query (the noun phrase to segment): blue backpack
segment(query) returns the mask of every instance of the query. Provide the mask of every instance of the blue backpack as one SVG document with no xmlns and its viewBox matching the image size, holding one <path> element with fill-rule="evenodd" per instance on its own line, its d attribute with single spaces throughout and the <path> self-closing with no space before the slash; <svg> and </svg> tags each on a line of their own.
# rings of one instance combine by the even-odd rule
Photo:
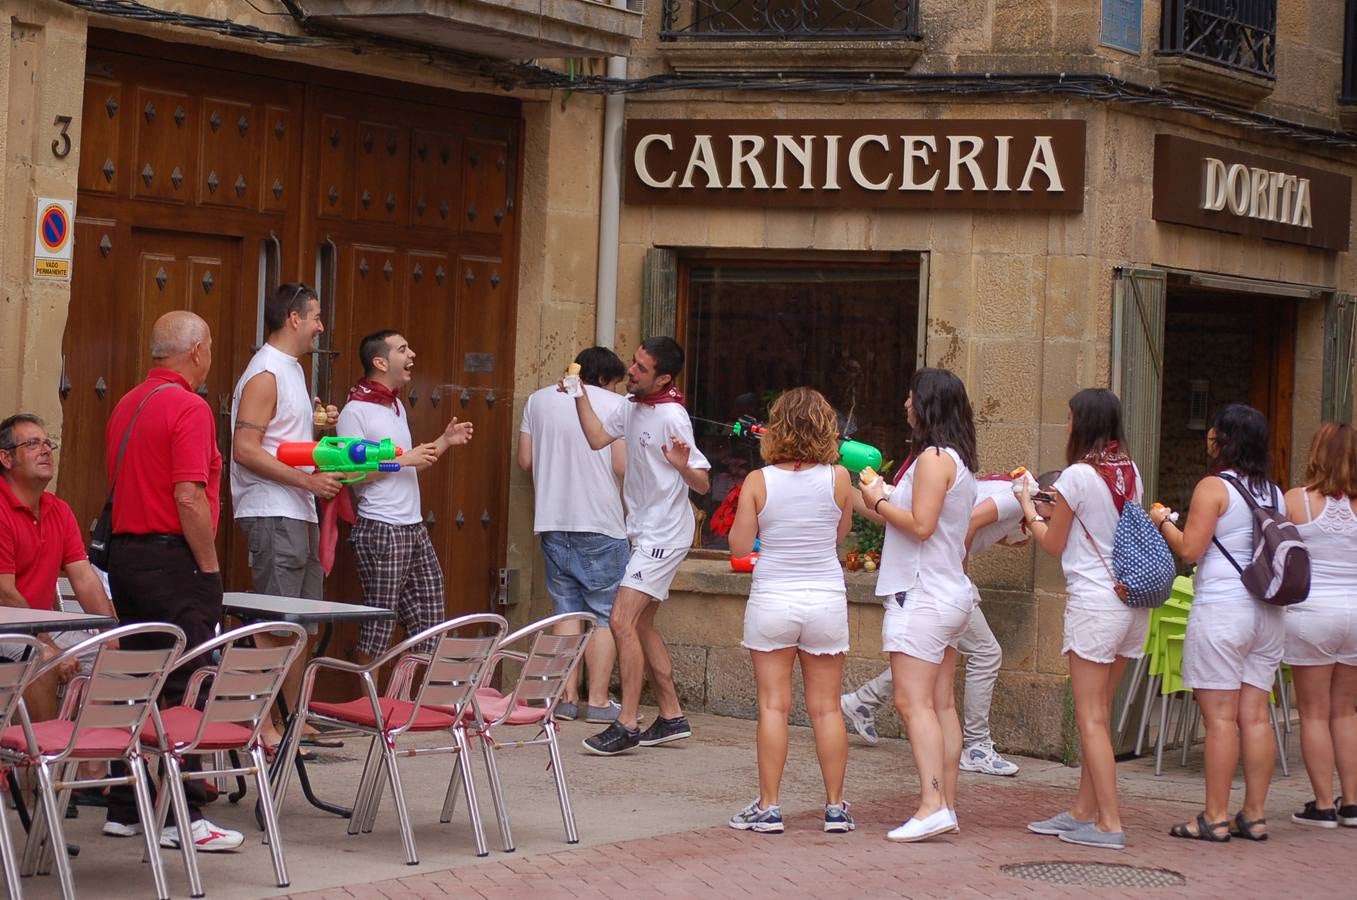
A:
<svg viewBox="0 0 1357 900">
<path fill-rule="evenodd" d="M 1117 595 L 1129 608 L 1156 608 L 1162 606 L 1170 595 L 1177 572 L 1174 558 L 1162 535 L 1142 507 L 1127 497 L 1119 497 L 1108 485 L 1115 503 L 1120 500 L 1120 513 L 1114 534 L 1111 566 L 1103 558 L 1092 536 L 1080 520 L 1079 524 L 1112 577 Z"/>
</svg>

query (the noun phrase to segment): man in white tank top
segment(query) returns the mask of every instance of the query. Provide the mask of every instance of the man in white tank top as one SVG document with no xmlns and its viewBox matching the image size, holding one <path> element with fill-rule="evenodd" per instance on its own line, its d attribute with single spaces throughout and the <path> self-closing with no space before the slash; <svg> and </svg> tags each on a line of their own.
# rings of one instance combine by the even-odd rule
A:
<svg viewBox="0 0 1357 900">
<path fill-rule="evenodd" d="M 300 283 L 283 283 L 266 299 L 264 315 L 267 337 L 240 377 L 232 397 L 232 462 L 230 478 L 233 512 L 246 537 L 254 590 L 262 594 L 322 599 L 323 577 L 318 555 L 319 535 L 315 498 L 331 499 L 342 486 L 336 475 L 299 469 L 280 462 L 275 455 L 279 443 L 315 440 L 317 424 L 299 357 L 311 350 L 324 329 L 317 294 L 310 288 Z M 284 691 L 294 706 L 305 659 L 291 669 Z M 325 429 L 337 424 L 338 408 L 327 405 Z M 266 744 L 275 745 L 282 735 L 267 726 L 262 736 Z"/>
</svg>

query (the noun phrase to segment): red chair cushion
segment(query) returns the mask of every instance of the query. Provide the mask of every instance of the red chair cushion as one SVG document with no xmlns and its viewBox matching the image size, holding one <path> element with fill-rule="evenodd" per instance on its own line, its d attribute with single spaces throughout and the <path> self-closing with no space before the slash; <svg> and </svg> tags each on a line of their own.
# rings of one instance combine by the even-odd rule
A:
<svg viewBox="0 0 1357 900">
<path fill-rule="evenodd" d="M 481 688 L 476 691 L 477 700 L 484 718 L 493 721 L 502 716 L 508 707 L 509 697 L 492 688 Z M 531 707 L 519 702 L 503 724 L 514 726 L 539 724 L 546 715 L 546 708 Z"/>
<path fill-rule="evenodd" d="M 174 746 L 186 745 L 196 738 L 203 713 L 193 707 L 175 706 L 161 712 L 162 723 L 168 738 Z M 251 729 L 233 723 L 214 723 L 209 725 L 196 749 L 210 751 L 241 749 L 246 747 L 251 735 Z M 148 747 L 159 747 L 153 722 L 148 720 L 141 731 L 141 742 Z"/>
<path fill-rule="evenodd" d="M 128 729 L 102 728 L 86 728 L 82 732 L 76 746 L 70 755 L 74 758 L 111 759 L 124 757 L 129 741 Z M 47 755 L 59 753 L 65 750 L 71 741 L 75 725 L 73 720 L 55 719 L 32 724 L 40 753 Z M 27 755 L 29 748 L 22 726 L 13 725 L 0 732 L 0 746 Z"/>
<path fill-rule="evenodd" d="M 310 703 L 310 711 L 342 721 L 373 728 L 378 726 L 369 700 L 361 698 L 343 703 L 315 702 Z M 414 704 L 408 701 L 382 697 L 378 700 L 386 729 L 402 728 L 409 721 Z M 447 714 L 428 707 L 420 708 L 409 730 L 417 732 L 444 730 L 450 728 L 453 723 L 453 717 Z"/>
</svg>

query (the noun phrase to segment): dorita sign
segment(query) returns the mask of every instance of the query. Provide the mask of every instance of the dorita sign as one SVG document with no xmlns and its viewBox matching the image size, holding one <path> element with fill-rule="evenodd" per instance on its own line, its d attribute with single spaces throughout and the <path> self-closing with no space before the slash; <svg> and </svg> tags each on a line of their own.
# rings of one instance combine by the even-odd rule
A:
<svg viewBox="0 0 1357 900">
<path fill-rule="evenodd" d="M 1153 215 L 1156 220 L 1183 224 L 1334 250 L 1347 250 L 1349 242 L 1351 178 L 1336 173 L 1162 133 L 1156 136 L 1155 153 Z"/>
<path fill-rule="evenodd" d="M 628 122 L 625 145 L 627 203 L 722 206 L 1026 210 L 1039 211 L 1081 211 L 1085 178 L 1085 123 L 1080 120 L 640 120 Z"/>
</svg>

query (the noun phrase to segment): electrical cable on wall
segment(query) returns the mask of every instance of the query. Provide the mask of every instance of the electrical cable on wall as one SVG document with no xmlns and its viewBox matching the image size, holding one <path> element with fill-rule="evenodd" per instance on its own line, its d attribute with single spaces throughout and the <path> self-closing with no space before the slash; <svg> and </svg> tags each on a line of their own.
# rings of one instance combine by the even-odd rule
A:
<svg viewBox="0 0 1357 900">
<path fill-rule="evenodd" d="M 455 74 L 492 78 L 501 89 L 561 89 L 594 94 L 729 91 L 761 93 L 828 94 L 851 93 L 904 96 L 1063 96 L 1180 112 L 1253 132 L 1334 150 L 1357 151 L 1357 136 L 1253 112 L 1229 109 L 1100 73 L 874 73 L 819 71 L 808 73 L 667 74 L 621 80 L 591 75 L 570 75 L 528 62 L 506 62 L 385 38 L 359 38 L 349 33 L 318 29 L 295 0 L 280 0 L 288 11 L 273 14 L 292 18 L 307 34 L 291 34 L 219 19 L 158 9 L 132 0 L 61 0 L 65 4 L 97 14 L 145 22 L 176 25 L 260 43 L 364 53 L 370 48 L 424 63 Z"/>
</svg>

